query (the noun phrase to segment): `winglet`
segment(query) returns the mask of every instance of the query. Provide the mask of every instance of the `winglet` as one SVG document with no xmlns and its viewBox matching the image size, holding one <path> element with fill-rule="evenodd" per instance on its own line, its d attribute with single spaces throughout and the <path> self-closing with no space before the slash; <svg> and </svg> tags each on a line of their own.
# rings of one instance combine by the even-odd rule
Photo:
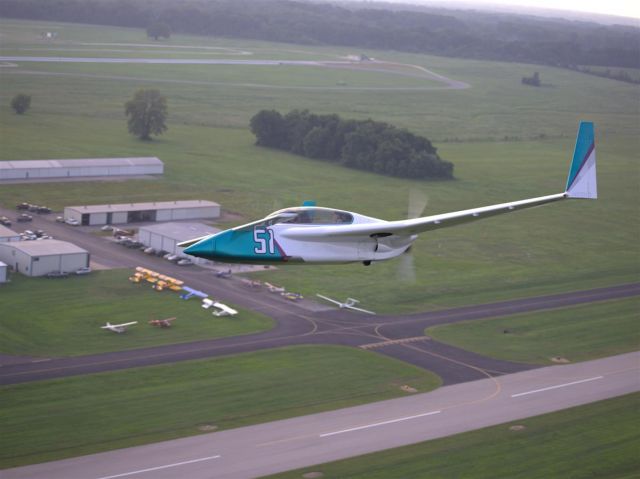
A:
<svg viewBox="0 0 640 479">
<path fill-rule="evenodd" d="M 573 159 L 570 168 L 565 193 L 568 198 L 584 198 L 593 199 L 597 198 L 596 163 L 596 159 L 594 135 L 594 126 L 592 122 L 586 122 L 582 121 L 579 127 Z"/>
</svg>

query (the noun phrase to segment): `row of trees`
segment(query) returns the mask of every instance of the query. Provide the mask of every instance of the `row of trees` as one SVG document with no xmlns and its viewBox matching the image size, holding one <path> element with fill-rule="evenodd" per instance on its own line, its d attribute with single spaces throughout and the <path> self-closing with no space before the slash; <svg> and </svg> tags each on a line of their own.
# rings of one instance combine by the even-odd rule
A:
<svg viewBox="0 0 640 479">
<path fill-rule="evenodd" d="M 371 120 L 345 120 L 336 115 L 321 115 L 313 114 L 306 110 L 294 110 L 284 115 L 274 110 L 262 110 L 252 117 L 250 124 L 251 130 L 256 137 L 256 144 L 267 147 L 280 149 L 315 159 L 339 163 L 346 166 L 386 175 L 422 179 L 453 179 L 453 164 L 443 160 L 438 156 L 436 148 L 425 138 L 388 124 Z"/>
<path fill-rule="evenodd" d="M 442 8 L 365 2 L 326 3 L 284 0 L 158 0 L 144 2 L 137 0 L 0 0 L 0 16 L 53 21 L 66 21 L 146 28 L 154 26 L 149 36 L 157 39 L 171 32 L 234 37 L 307 44 L 324 44 L 428 53 L 446 56 L 549 64 L 558 66 L 593 65 L 639 68 L 640 29 L 617 25 L 601 25 L 593 23 L 510 14 L 493 14 L 461 9 L 447 10 Z"/>
</svg>

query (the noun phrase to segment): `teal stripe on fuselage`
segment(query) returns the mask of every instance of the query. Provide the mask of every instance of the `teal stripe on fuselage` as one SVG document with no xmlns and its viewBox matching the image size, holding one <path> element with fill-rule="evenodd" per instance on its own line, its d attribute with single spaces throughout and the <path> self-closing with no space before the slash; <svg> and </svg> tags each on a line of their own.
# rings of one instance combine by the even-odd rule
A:
<svg viewBox="0 0 640 479">
<path fill-rule="evenodd" d="M 582 121 L 580 125 L 578 132 L 573 159 L 570 167 L 569 174 L 565 190 L 568 191 L 575 180 L 578 174 L 594 145 L 594 126 L 592 122 L 586 122 Z"/>
</svg>

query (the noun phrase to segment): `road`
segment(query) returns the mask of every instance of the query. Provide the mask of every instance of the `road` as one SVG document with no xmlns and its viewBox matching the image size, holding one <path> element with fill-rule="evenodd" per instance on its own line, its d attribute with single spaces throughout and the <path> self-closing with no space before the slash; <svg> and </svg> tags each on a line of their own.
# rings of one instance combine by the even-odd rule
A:
<svg viewBox="0 0 640 479">
<path fill-rule="evenodd" d="M 153 444 L 2 471 L 2 479 L 113 479 L 117 478 L 154 479 L 185 477 L 192 479 L 236 479 L 256 477 L 415 443 L 538 415 L 629 393 L 640 391 L 640 353 L 635 352 L 608 358 L 569 365 L 555 366 L 447 386 L 432 392 L 317 414 Z"/>
<path fill-rule="evenodd" d="M 441 86 L 379 86 L 363 87 L 342 85 L 336 86 L 300 86 L 294 85 L 286 86 L 273 84 L 213 82 L 205 81 L 149 78 L 78 73 L 58 73 L 5 68 L 2 73 L 7 74 L 19 74 L 109 79 L 116 80 L 158 82 L 180 84 L 219 85 L 229 85 L 252 88 L 307 90 L 345 90 L 368 91 L 402 91 L 457 90 L 470 88 L 470 84 L 449 78 L 417 65 L 378 61 L 368 61 L 364 62 L 339 60 L 258 60 L 240 59 L 164 58 L 89 57 L 31 56 L 0 56 L 0 63 L 7 67 L 18 67 L 22 63 L 81 63 L 169 65 L 228 65 L 265 66 L 269 67 L 288 66 L 317 67 L 335 69 L 345 69 L 364 72 L 375 72 L 398 76 L 415 78 L 438 82 Z"/>
</svg>

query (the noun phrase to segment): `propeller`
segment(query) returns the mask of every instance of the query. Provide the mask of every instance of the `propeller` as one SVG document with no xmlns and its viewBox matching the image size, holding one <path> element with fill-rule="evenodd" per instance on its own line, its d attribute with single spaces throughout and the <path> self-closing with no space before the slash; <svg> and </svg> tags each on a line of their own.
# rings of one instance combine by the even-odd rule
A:
<svg viewBox="0 0 640 479">
<path fill-rule="evenodd" d="M 425 210 L 428 204 L 428 196 L 422 191 L 416 188 L 411 188 L 409 192 L 408 200 L 407 219 L 414 219 L 423 216 Z M 398 280 L 407 283 L 414 283 L 416 280 L 416 276 L 414 258 L 411 252 L 411 246 L 397 259 L 398 264 L 397 275 Z"/>
</svg>

